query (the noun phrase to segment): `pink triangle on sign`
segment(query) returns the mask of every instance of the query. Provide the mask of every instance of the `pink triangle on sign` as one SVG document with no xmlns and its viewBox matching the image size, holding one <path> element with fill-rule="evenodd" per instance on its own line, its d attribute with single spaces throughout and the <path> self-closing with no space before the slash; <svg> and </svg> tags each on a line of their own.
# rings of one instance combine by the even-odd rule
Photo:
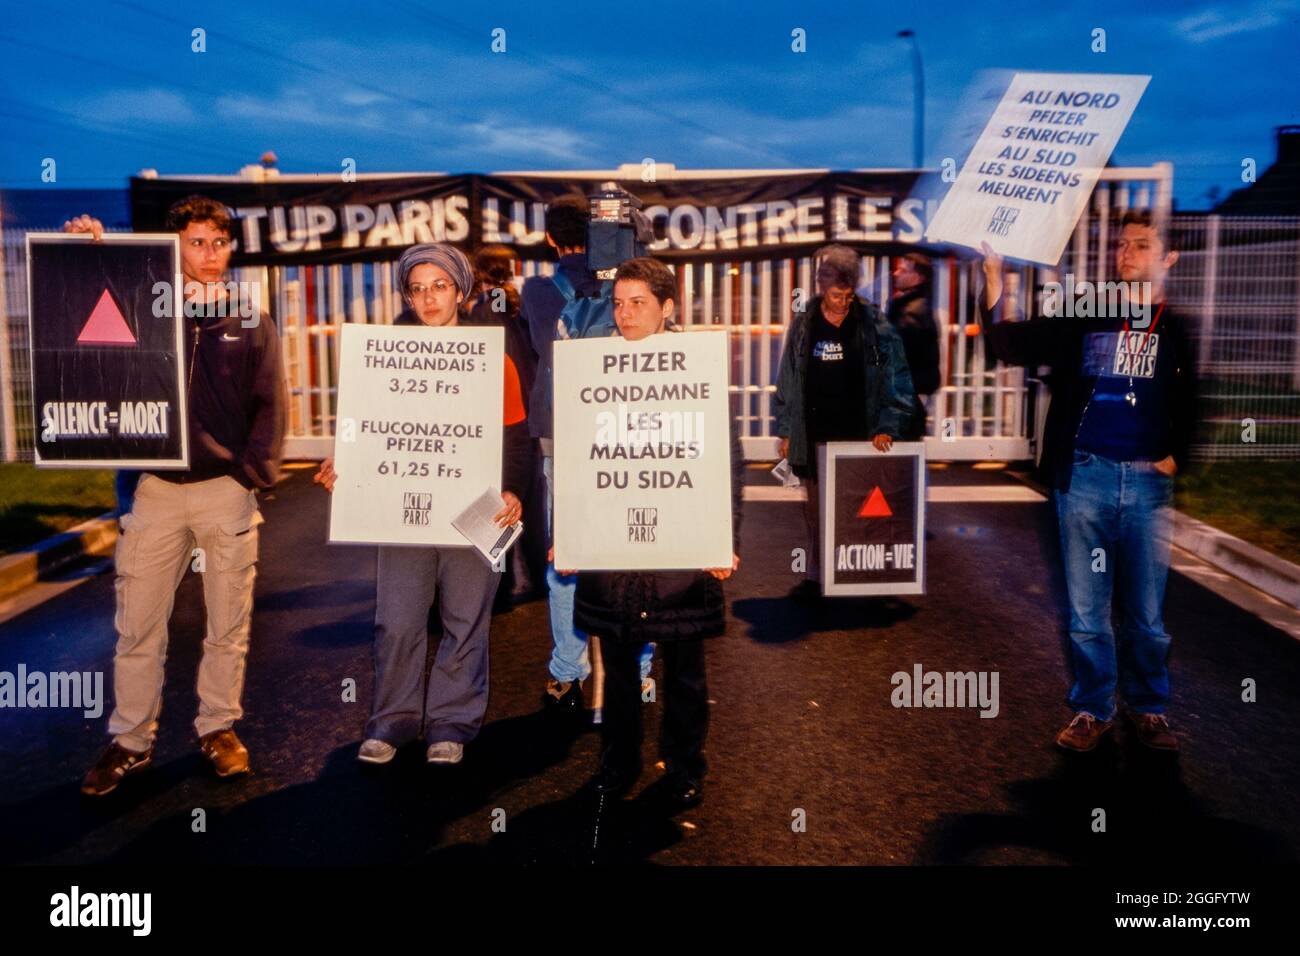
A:
<svg viewBox="0 0 1300 956">
<path fill-rule="evenodd" d="M 105 288 L 77 340 L 78 345 L 136 345 L 137 341 L 126 322 L 125 318 L 107 289 Z"/>
</svg>

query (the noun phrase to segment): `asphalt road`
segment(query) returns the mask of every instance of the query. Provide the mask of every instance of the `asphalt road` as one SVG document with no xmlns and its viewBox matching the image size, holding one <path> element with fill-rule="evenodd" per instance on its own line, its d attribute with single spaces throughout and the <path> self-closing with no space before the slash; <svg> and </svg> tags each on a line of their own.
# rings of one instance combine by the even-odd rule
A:
<svg viewBox="0 0 1300 956">
<path fill-rule="evenodd" d="M 580 788 L 596 768 L 597 731 L 548 720 L 539 707 L 550 647 L 545 602 L 533 601 L 496 616 L 492 636 L 492 695 L 486 726 L 457 768 L 429 768 L 418 746 L 384 768 L 363 767 L 353 759 L 370 703 L 374 549 L 325 545 L 327 496 L 298 471 L 263 502 L 262 550 L 241 735 L 252 752 L 255 775 L 230 782 L 213 778 L 193 739 L 194 679 L 203 621 L 198 576 L 187 574 L 176 601 L 156 765 L 97 802 L 79 796 L 77 782 L 106 742 L 105 723 L 66 709 L 0 709 L 0 862 L 189 863 L 650 862 L 666 864 L 1219 863 L 1295 862 L 1300 845 L 1300 644 L 1181 575 L 1170 576 L 1166 624 L 1174 637 L 1172 722 L 1184 741 L 1178 758 L 1143 752 L 1122 734 L 1093 754 L 1067 757 L 1052 746 L 1052 735 L 1067 718 L 1061 586 L 1051 512 L 1046 503 L 931 502 L 927 595 L 908 599 L 842 599 L 811 609 L 790 602 L 790 549 L 803 543 L 798 503 L 746 502 L 741 571 L 728 583 L 729 632 L 707 645 L 712 713 L 704 804 L 670 815 L 653 765 L 661 703 L 645 703 L 647 774 L 632 797 L 600 812 Z M 0 625 L 0 670 L 103 670 L 111 688 L 113 588 L 105 572 Z M 999 672 L 999 714 L 983 720 L 975 709 L 904 709 L 891 706 L 891 675 L 920 663 L 925 670 Z M 930 473 L 936 485 L 1014 484 L 1006 475 L 957 467 Z M 1244 678 L 1257 681 L 1258 702 L 1241 701 Z M 341 701 L 345 678 L 357 681 L 358 701 Z M 1095 810 L 1105 810 L 1106 832 L 1094 832 Z"/>
</svg>

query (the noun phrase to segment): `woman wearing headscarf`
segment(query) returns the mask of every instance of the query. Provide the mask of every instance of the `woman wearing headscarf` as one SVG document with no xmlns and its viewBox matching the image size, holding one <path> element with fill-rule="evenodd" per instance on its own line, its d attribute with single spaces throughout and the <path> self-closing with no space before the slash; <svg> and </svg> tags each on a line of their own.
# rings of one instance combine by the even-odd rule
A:
<svg viewBox="0 0 1300 956">
<path fill-rule="evenodd" d="M 378 546 L 374 640 L 375 687 L 372 710 L 357 759 L 380 765 L 391 760 L 399 747 L 424 735 L 428 763 L 453 764 L 462 760 L 464 745 L 478 734 L 488 702 L 488 629 L 500 574 L 471 546 Z M 458 249 L 442 243 L 411 246 L 398 261 L 395 278 L 406 307 L 393 324 L 449 327 L 459 324 L 459 306 L 471 293 L 475 279 L 469 261 Z M 520 498 L 531 476 L 530 446 L 519 375 L 508 355 L 504 361 L 503 507 L 493 518 L 502 528 L 518 521 L 522 511 Z M 431 668 L 425 672 L 428 643 L 428 617 L 436 596 L 444 633 Z M 331 491 L 338 476 L 328 458 L 314 479 Z"/>
</svg>

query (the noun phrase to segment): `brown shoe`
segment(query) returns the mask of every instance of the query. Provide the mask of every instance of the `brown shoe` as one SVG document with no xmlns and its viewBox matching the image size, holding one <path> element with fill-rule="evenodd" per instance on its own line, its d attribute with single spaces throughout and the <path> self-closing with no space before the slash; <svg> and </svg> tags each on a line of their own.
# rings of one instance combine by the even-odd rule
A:
<svg viewBox="0 0 1300 956">
<path fill-rule="evenodd" d="M 1127 715 L 1130 724 L 1134 730 L 1139 741 L 1148 748 L 1166 751 L 1177 751 L 1179 747 L 1177 738 L 1172 731 L 1165 715 L 1137 713 L 1129 711 Z"/>
<path fill-rule="evenodd" d="M 127 750 L 114 742 L 104 752 L 96 763 L 86 774 L 80 788 L 82 793 L 89 796 L 102 796 L 112 792 L 126 775 L 146 768 L 151 763 L 152 749 L 139 753 Z"/>
<path fill-rule="evenodd" d="M 218 777 L 227 777 L 247 773 L 250 769 L 248 752 L 231 728 L 227 728 L 204 735 L 200 741 L 200 750 L 211 762 Z"/>
<path fill-rule="evenodd" d="M 1056 744 L 1065 749 L 1078 752 L 1085 752 L 1093 750 L 1113 725 L 1113 721 L 1101 721 L 1088 712 L 1078 712 L 1064 729 L 1059 732 L 1055 739 Z"/>
</svg>

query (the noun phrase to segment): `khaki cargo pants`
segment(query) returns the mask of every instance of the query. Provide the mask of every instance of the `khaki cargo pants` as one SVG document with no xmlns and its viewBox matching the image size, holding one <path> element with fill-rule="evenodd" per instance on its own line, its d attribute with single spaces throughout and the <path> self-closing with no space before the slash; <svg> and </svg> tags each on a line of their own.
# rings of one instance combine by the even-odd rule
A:
<svg viewBox="0 0 1300 956">
<path fill-rule="evenodd" d="M 118 636 L 114 664 L 115 707 L 107 729 L 121 747 L 138 753 L 152 747 L 161 705 L 170 616 L 177 587 L 190 568 L 202 575 L 206 615 L 206 632 L 198 675 L 199 711 L 194 725 L 199 736 L 231 726 L 242 715 L 241 700 L 249 636 L 261 517 L 254 493 L 228 476 L 201 482 L 177 484 L 146 473 L 137 487 L 131 512 L 121 517 L 122 531 L 115 550 L 117 600 L 115 625 Z"/>
</svg>

